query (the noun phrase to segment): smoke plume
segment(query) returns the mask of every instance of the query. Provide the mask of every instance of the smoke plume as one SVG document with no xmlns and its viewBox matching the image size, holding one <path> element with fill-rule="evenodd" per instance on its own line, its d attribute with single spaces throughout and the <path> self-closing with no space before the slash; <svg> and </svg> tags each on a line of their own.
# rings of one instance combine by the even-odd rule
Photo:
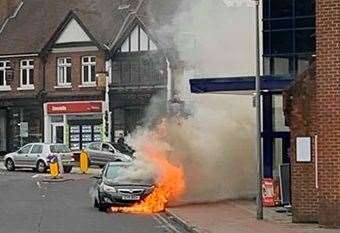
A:
<svg viewBox="0 0 340 233">
<path fill-rule="evenodd" d="M 212 202 L 225 199 L 244 198 L 254 197 L 256 185 L 256 159 L 254 149 L 255 142 L 254 113 L 251 95 L 228 95 L 206 94 L 195 95 L 190 93 L 189 84 L 189 79 L 195 77 L 209 77 L 253 75 L 255 64 L 253 10 L 252 6 L 244 1 L 218 0 L 183 0 L 177 11 L 179 13 L 166 25 L 156 28 L 158 34 L 165 36 L 171 34 L 173 38 L 171 43 L 177 51 L 181 60 L 186 64 L 185 70 L 181 75 L 173 76 L 175 80 L 175 88 L 181 98 L 185 103 L 186 110 L 190 113 L 189 117 L 183 118 L 172 117 L 166 121 L 166 133 L 161 140 L 165 150 L 169 151 L 169 160 L 183 168 L 185 176 L 186 186 L 185 195 L 176 203 Z M 144 136 L 153 130 L 152 124 L 144 124 L 149 127 L 140 127 L 131 135 L 128 141 L 138 149 L 144 143 L 156 143 L 154 142 L 146 141 Z M 159 102 L 156 97 L 149 107 L 144 122 L 154 121 L 155 115 L 164 116 L 159 110 Z"/>
</svg>

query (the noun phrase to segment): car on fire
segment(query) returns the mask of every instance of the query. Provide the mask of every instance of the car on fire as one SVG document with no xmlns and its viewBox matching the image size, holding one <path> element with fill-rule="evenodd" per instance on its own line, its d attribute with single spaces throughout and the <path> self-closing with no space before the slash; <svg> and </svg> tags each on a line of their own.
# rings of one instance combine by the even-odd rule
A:
<svg viewBox="0 0 340 233">
<path fill-rule="evenodd" d="M 71 172 L 73 165 L 74 160 L 73 155 L 70 150 L 66 145 L 62 144 L 57 144 L 35 143 L 31 143 L 22 147 L 18 150 L 12 153 L 5 155 L 4 160 L 4 164 L 8 171 L 13 171 L 17 168 L 31 168 L 36 171 L 40 173 L 44 172 L 48 169 L 50 161 L 51 156 L 59 156 L 62 160 L 63 168 L 65 173 Z"/>
<path fill-rule="evenodd" d="M 126 174 L 130 172 L 129 169 L 133 166 L 134 162 L 109 162 L 105 167 L 102 172 L 101 176 L 95 176 L 94 178 L 98 179 L 93 188 L 93 195 L 92 193 L 93 203 L 94 207 L 99 209 L 99 211 L 104 211 L 108 208 L 112 206 L 130 206 L 134 204 L 139 203 L 152 193 L 155 188 L 155 183 L 153 179 L 145 179 L 134 177 L 130 177 Z"/>
<path fill-rule="evenodd" d="M 92 165 L 96 165 L 100 167 L 104 167 L 108 162 L 128 162 L 133 160 L 135 158 L 130 154 L 126 153 L 122 153 L 120 147 L 119 147 L 115 144 L 107 142 L 91 142 L 85 149 L 86 152 L 88 152 L 89 158 L 89 162 L 90 166 Z"/>
</svg>

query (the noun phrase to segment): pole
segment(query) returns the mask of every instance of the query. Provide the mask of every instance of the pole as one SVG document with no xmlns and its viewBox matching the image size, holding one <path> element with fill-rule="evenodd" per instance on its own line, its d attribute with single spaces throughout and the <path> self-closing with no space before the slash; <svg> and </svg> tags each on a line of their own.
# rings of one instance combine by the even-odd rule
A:
<svg viewBox="0 0 340 233">
<path fill-rule="evenodd" d="M 256 74 L 255 78 L 256 88 L 256 155 L 258 159 L 258 181 L 257 204 L 257 219 L 262 221 L 263 217 L 263 213 L 262 190 L 262 182 L 263 172 L 261 142 L 261 103 L 260 96 L 261 98 L 260 75 L 260 60 L 259 37 L 259 0 L 255 0 L 255 7 L 256 41 Z"/>
</svg>

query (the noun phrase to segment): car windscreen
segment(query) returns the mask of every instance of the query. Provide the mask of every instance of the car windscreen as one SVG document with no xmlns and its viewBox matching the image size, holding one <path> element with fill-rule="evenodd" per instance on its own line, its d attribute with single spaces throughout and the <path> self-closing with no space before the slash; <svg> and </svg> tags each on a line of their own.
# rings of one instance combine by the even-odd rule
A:
<svg viewBox="0 0 340 233">
<path fill-rule="evenodd" d="M 144 174 L 142 177 L 141 174 L 142 172 L 143 174 L 144 168 L 140 167 L 134 163 L 130 163 L 132 164 L 122 165 L 112 165 L 108 166 L 104 174 L 105 178 L 111 182 L 119 184 L 153 184 L 154 182 L 154 174 L 148 172 L 148 174 Z"/>
<path fill-rule="evenodd" d="M 114 180 L 118 178 L 124 174 L 128 169 L 129 166 L 127 165 L 111 165 L 113 166 L 108 166 L 107 170 L 106 168 L 105 176 L 107 179 Z"/>
<path fill-rule="evenodd" d="M 54 145 L 50 145 L 50 149 L 51 153 L 69 153 L 70 151 L 70 149 L 65 145 L 60 144 L 56 144 Z"/>
</svg>

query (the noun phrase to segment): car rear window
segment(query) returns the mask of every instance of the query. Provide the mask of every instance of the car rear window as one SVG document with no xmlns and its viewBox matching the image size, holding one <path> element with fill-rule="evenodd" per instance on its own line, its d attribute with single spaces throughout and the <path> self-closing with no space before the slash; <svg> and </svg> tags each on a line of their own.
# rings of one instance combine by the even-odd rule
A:
<svg viewBox="0 0 340 233">
<path fill-rule="evenodd" d="M 51 153 L 69 153 L 70 151 L 70 149 L 65 145 L 57 144 L 59 145 L 50 145 L 50 149 Z"/>
</svg>

